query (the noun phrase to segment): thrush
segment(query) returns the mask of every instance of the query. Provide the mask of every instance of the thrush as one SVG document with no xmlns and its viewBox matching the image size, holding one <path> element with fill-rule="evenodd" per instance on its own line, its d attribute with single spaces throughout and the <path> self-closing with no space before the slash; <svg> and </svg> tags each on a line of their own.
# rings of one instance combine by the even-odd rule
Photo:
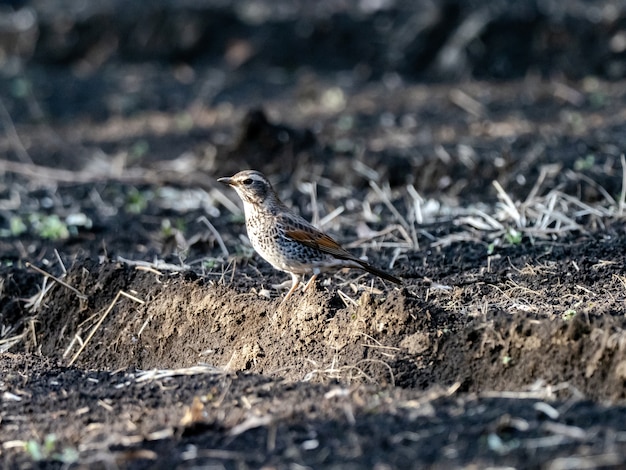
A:
<svg viewBox="0 0 626 470">
<path fill-rule="evenodd" d="M 268 180 L 262 173 L 254 170 L 244 170 L 231 177 L 223 177 L 216 180 L 234 188 L 243 202 L 248 237 L 255 251 L 276 269 L 289 273 L 292 278 L 292 285 L 283 302 L 287 300 L 301 283 L 301 275 L 312 274 L 310 281 L 306 284 L 305 289 L 314 281 L 318 274 L 343 268 L 359 268 L 393 283 L 402 284 L 401 280 L 365 262 L 343 248 L 332 238 L 292 211 L 281 201 Z"/>
</svg>

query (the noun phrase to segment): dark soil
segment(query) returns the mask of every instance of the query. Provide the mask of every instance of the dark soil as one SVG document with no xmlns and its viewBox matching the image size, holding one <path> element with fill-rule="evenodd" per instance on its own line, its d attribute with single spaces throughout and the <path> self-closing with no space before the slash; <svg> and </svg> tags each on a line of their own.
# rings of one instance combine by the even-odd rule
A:
<svg viewBox="0 0 626 470">
<path fill-rule="evenodd" d="M 497 2 L 388 3 L 316 2 L 317 9 L 293 2 L 191 2 L 187 4 L 100 2 L 98 8 L 48 2 L 13 2 L 22 24 L 8 7 L 0 12 L 11 27 L 1 34 L 0 137 L 0 461 L 3 468 L 487 468 L 623 468 L 626 464 L 626 241 L 623 211 L 626 89 L 623 40 L 626 6 L 620 2 L 578 2 L 579 8 L 519 1 L 512 10 Z M 344 246 L 404 280 L 398 287 L 353 270 L 325 276 L 306 292 L 299 291 L 283 304 L 285 274 L 274 270 L 250 249 L 237 196 L 215 179 L 251 167 L 268 174 L 284 201 L 309 219 L 317 218 Z M 444 60 L 455 46 L 459 54 L 450 64 Z M 484 25 L 470 34 L 468 23 Z"/>
</svg>

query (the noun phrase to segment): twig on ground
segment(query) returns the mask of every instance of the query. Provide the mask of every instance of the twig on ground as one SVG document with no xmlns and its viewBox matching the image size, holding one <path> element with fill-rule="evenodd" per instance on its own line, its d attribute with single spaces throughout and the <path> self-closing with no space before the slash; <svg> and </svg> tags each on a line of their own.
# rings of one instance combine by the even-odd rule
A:
<svg viewBox="0 0 626 470">
<path fill-rule="evenodd" d="M 216 187 L 212 189 L 211 194 L 214 198 L 233 214 L 236 215 L 241 215 L 242 212 L 238 205 L 230 199 L 226 195 L 221 189 Z"/>
<path fill-rule="evenodd" d="M 478 101 L 462 90 L 457 88 L 454 89 L 449 92 L 449 98 L 451 102 L 463 110 L 472 115 L 478 117 L 483 117 L 487 115 L 486 110 L 484 106 Z"/>
<path fill-rule="evenodd" d="M 96 323 L 79 349 L 74 355 L 68 364 L 69 367 L 74 363 L 87 345 L 90 341 L 95 333 L 99 328 L 107 317 L 116 304 L 120 298 L 122 296 L 126 297 L 142 305 L 146 302 L 130 294 L 120 290 L 116 295 L 98 322 Z"/>
<path fill-rule="evenodd" d="M 67 270 L 65 266 L 57 249 L 55 247 L 54 251 L 55 257 L 56 257 L 58 262 L 61 267 L 64 276 L 67 275 Z"/>
<path fill-rule="evenodd" d="M 417 229 L 416 224 L 422 224 L 424 219 L 423 218 L 422 206 L 424 202 L 424 200 L 419 194 L 413 185 L 409 184 L 406 188 L 409 195 L 411 199 L 413 207 L 412 219 L 411 217 L 412 222 L 410 228 L 411 236 L 413 243 L 413 248 L 417 251 L 419 248 L 419 242 L 417 236 Z"/>
<path fill-rule="evenodd" d="M 342 291 L 341 290 L 337 290 L 337 292 L 339 296 L 343 302 L 346 308 L 350 308 L 350 305 L 354 306 L 358 306 L 358 302 L 353 299 L 346 294 Z"/>
<path fill-rule="evenodd" d="M 143 382 L 175 377 L 180 376 L 188 376 L 206 374 L 214 375 L 219 374 L 224 374 L 228 373 L 224 370 L 214 366 L 205 364 L 199 364 L 194 366 L 184 368 L 172 369 L 155 369 L 139 372 L 134 380 L 137 382 Z"/>
<path fill-rule="evenodd" d="M 83 300 L 87 300 L 88 297 L 77 289 L 67 283 L 59 278 L 53 275 L 48 273 L 40 268 L 31 264 L 32 263 L 26 261 L 25 266 L 32 269 L 37 272 L 43 275 L 47 278 L 51 279 L 62 285 L 76 294 L 79 299 Z"/>
<path fill-rule="evenodd" d="M 396 218 L 399 222 L 407 231 L 410 230 L 410 226 L 407 221 L 405 217 L 403 217 L 391 202 L 388 196 L 378 185 L 374 180 L 369 180 L 369 185 L 376 193 L 380 198 L 385 205 Z"/>
<path fill-rule="evenodd" d="M 165 262 L 158 260 L 151 262 L 140 260 L 131 260 L 118 256 L 117 261 L 124 264 L 145 270 L 155 270 L 155 274 L 162 275 L 160 271 L 164 271 L 179 272 L 188 270 L 191 268 L 187 265 L 177 265 Z"/>
<path fill-rule="evenodd" d="M 492 183 L 503 202 L 503 209 L 509 214 L 516 224 L 518 228 L 522 228 L 525 226 L 525 222 L 524 218 L 520 213 L 517 208 L 515 204 L 510 197 L 504 190 L 498 181 L 494 180 Z"/>
<path fill-rule="evenodd" d="M 574 180 L 579 180 L 581 179 L 589 184 L 593 187 L 600 192 L 610 206 L 617 207 L 617 203 L 613 197 L 609 194 L 607 190 L 590 177 L 582 173 L 579 173 L 572 170 L 567 170 L 566 175 L 567 176 Z"/>
<path fill-rule="evenodd" d="M 393 224 L 379 231 L 370 230 L 367 236 L 358 239 L 344 246 L 350 249 L 359 247 L 370 241 L 397 231 L 401 234 L 407 244 L 401 244 L 395 243 L 394 246 L 405 248 L 413 248 L 413 242 L 410 236 L 402 225 L 397 224 Z M 388 243 L 385 245 L 391 246 L 392 244 Z M 378 243 L 381 245 L 384 243 Z"/>
<path fill-rule="evenodd" d="M 339 206 L 324 217 L 323 218 L 319 220 L 319 227 L 322 228 L 324 227 L 333 220 L 340 215 L 345 211 L 345 207 L 343 206 Z"/>
<path fill-rule="evenodd" d="M 0 340 L 0 353 L 4 353 L 8 351 L 12 347 L 20 342 L 25 339 L 27 332 L 20 333 L 21 334 Z"/>
<path fill-rule="evenodd" d="M 208 218 L 204 216 L 200 216 L 197 220 L 205 224 L 209 229 L 215 238 L 222 252 L 227 259 L 229 257 L 229 253 L 223 240 L 221 236 L 214 226 L 208 219 Z"/>
</svg>

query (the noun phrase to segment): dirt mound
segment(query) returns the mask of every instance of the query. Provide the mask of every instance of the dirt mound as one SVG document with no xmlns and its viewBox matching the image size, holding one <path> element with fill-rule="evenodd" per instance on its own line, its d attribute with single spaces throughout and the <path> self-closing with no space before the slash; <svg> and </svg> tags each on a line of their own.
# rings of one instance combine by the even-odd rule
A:
<svg viewBox="0 0 626 470">
<path fill-rule="evenodd" d="M 319 285 L 283 303 L 279 297 L 266 298 L 252 272 L 242 281 L 223 274 L 166 273 L 110 262 L 76 264 L 63 280 L 83 295 L 57 284 L 49 291 L 32 331 L 36 334 L 28 344 L 46 357 L 69 361 L 87 369 L 180 369 L 204 362 L 229 371 L 247 371 L 292 381 L 321 381 L 364 382 L 422 389 L 459 382 L 462 391 L 522 389 L 541 381 L 551 384 L 567 383 L 590 398 L 613 401 L 624 398 L 623 380 L 625 353 L 622 338 L 625 322 L 620 293 L 624 286 L 614 272 L 621 272 L 621 262 L 613 257 L 612 264 L 602 266 L 602 259 L 610 252 L 622 252 L 623 240 L 617 237 L 603 244 L 591 240 L 566 247 L 561 258 L 553 253 L 550 267 L 522 264 L 536 256 L 517 247 L 505 258 L 493 262 L 491 274 L 472 266 L 473 256 L 456 258 L 457 272 L 439 275 L 437 285 L 419 281 L 400 288 L 370 282 L 351 273 L 342 284 Z M 579 264 L 575 276 L 567 266 L 584 253 L 588 260 Z M 548 277 L 560 279 L 558 285 L 546 282 Z M 117 295 L 122 291 L 135 298 Z"/>
</svg>

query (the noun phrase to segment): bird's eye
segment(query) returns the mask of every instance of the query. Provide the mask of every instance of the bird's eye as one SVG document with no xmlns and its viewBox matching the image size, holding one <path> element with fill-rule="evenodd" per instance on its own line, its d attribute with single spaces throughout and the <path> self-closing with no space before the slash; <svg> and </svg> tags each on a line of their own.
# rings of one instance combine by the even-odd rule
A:
<svg viewBox="0 0 626 470">
<path fill-rule="evenodd" d="M 249 178 L 248 178 L 246 179 L 242 182 L 242 183 L 247 186 L 252 184 L 253 180 Z"/>
</svg>

